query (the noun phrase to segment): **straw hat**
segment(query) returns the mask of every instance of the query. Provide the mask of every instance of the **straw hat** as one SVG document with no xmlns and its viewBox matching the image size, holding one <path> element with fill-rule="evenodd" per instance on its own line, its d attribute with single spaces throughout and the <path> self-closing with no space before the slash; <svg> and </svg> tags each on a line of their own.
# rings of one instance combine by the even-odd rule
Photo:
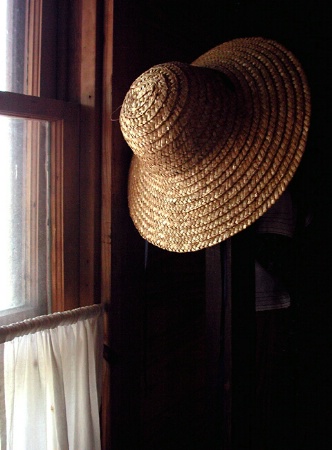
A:
<svg viewBox="0 0 332 450">
<path fill-rule="evenodd" d="M 310 96 L 306 78 L 300 64 L 293 54 L 277 42 L 259 37 L 236 39 L 219 45 L 201 56 L 191 64 L 173 62 L 157 65 L 146 71 L 134 81 L 125 97 L 120 114 L 120 125 L 124 137 L 134 153 L 129 173 L 128 196 L 130 215 L 140 234 L 151 243 L 166 250 L 178 252 L 194 251 L 215 245 L 246 228 L 266 212 L 284 192 L 299 164 L 306 144 L 310 115 Z"/>
</svg>

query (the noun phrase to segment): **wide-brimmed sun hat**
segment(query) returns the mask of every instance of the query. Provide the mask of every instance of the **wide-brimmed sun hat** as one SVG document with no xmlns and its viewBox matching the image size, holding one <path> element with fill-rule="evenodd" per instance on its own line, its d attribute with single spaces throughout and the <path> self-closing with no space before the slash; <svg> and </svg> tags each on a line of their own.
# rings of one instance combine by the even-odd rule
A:
<svg viewBox="0 0 332 450">
<path fill-rule="evenodd" d="M 234 39 L 211 49 L 192 63 L 170 62 L 153 66 L 134 81 L 126 95 L 120 111 L 120 124 L 123 135 L 133 152 L 128 181 L 128 200 L 130 215 L 141 236 L 154 245 L 170 251 L 179 252 L 195 251 L 215 245 L 248 227 L 268 210 L 286 189 L 299 164 L 306 145 L 310 118 L 310 95 L 307 80 L 300 63 L 291 52 L 275 41 L 259 37 Z"/>
</svg>

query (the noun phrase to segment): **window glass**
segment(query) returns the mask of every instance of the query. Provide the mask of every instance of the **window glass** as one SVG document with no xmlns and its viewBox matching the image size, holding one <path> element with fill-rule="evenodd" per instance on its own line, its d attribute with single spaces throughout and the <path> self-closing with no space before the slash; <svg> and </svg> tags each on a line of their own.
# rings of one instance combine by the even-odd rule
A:
<svg viewBox="0 0 332 450">
<path fill-rule="evenodd" d="M 25 0 L 0 0 L 0 90 L 21 93 L 27 93 L 27 74 L 28 70 L 27 63 L 27 52 L 26 50 L 28 42 L 27 23 L 28 25 L 27 15 L 27 11 L 30 2 Z"/>
<path fill-rule="evenodd" d="M 0 116 L 0 135 L 1 139 L 0 166 L 0 184 L 1 206 L 0 235 L 0 316 L 9 316 L 14 313 L 20 315 L 20 319 L 34 316 L 41 313 L 46 313 L 49 300 L 50 283 L 49 270 L 49 252 L 50 245 L 49 240 L 50 228 L 49 205 L 49 149 L 50 145 L 49 132 L 49 122 Z"/>
</svg>

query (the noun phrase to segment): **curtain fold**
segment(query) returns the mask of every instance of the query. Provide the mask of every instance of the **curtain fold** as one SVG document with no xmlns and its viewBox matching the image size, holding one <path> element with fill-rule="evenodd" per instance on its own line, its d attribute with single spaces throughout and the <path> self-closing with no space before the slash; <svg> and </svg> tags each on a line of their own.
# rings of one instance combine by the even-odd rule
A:
<svg viewBox="0 0 332 450">
<path fill-rule="evenodd" d="M 102 328 L 102 305 L 94 305 L 62 313 L 51 314 L 0 328 L 0 378 L 1 450 L 100 450 L 100 428 L 99 415 L 101 392 L 101 375 L 103 335 Z"/>
</svg>

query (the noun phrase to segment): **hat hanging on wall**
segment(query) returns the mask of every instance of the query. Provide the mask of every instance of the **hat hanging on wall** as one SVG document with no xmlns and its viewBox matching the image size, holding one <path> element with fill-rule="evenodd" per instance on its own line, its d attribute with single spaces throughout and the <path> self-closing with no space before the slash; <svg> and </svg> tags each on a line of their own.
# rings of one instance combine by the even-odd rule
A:
<svg viewBox="0 0 332 450">
<path fill-rule="evenodd" d="M 246 228 L 267 211 L 283 193 L 299 165 L 307 139 L 310 116 L 310 95 L 306 77 L 299 62 L 291 52 L 275 41 L 259 37 L 235 39 L 213 48 L 190 64 L 171 62 L 154 66 L 145 72 L 134 81 L 126 95 L 120 113 L 120 125 L 124 138 L 133 151 L 128 184 L 128 199 L 131 218 L 142 237 L 152 244 L 167 250 L 177 252 L 194 251 L 215 245 Z"/>
</svg>

